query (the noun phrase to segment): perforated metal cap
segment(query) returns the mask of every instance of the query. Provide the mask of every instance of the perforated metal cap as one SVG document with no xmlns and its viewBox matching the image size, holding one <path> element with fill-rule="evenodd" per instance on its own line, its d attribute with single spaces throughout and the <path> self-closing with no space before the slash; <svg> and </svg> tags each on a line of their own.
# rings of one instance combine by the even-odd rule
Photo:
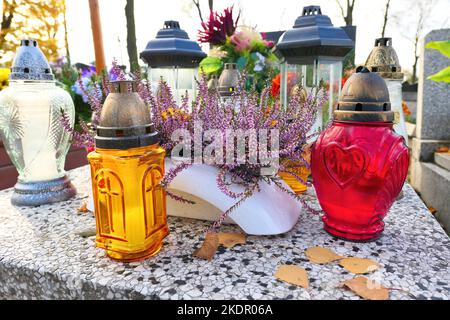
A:
<svg viewBox="0 0 450 320">
<path fill-rule="evenodd" d="M 372 72 L 376 72 L 382 77 L 386 79 L 390 79 L 399 80 L 403 79 L 403 75 L 397 54 L 392 46 L 392 38 L 378 38 L 375 42 L 375 46 L 372 51 L 368 57 L 365 66 Z"/>
<path fill-rule="evenodd" d="M 354 48 L 355 44 L 343 29 L 338 27 L 334 27 L 329 17 L 322 14 L 320 6 L 308 6 L 303 8 L 302 16 L 298 17 L 292 29 L 286 31 L 281 37 L 275 49 L 286 59 L 288 63 L 312 63 L 313 60 L 320 57 L 339 60 L 343 59 L 344 56 Z"/>
<path fill-rule="evenodd" d="M 151 121 L 150 112 L 148 108 L 139 96 L 137 92 L 137 84 L 133 81 L 114 81 L 110 83 L 110 93 L 105 101 L 101 114 L 99 124 L 97 128 L 97 135 L 95 138 L 97 148 L 108 149 L 125 149 L 148 146 L 159 143 L 159 135 Z"/>
<path fill-rule="evenodd" d="M 141 59 L 151 67 L 155 68 L 162 67 L 170 67 L 172 66 L 190 68 L 199 66 L 200 61 L 207 55 L 201 49 L 198 43 L 189 39 L 188 33 L 181 29 L 178 21 L 169 20 L 164 22 L 164 28 L 157 33 L 156 39 L 149 41 L 145 50 L 140 55 Z"/>
<path fill-rule="evenodd" d="M 50 66 L 44 54 L 40 49 L 36 40 L 28 39 L 24 39 L 17 50 L 11 69 L 10 80 L 46 81 L 53 81 L 54 79 Z"/>
<path fill-rule="evenodd" d="M 385 81 L 378 74 L 370 72 L 366 67 L 358 67 L 355 73 L 348 79 L 343 88 L 338 104 L 337 109 L 334 113 L 334 119 L 344 121 L 357 121 L 366 122 L 371 121 L 390 122 L 394 121 L 395 116 L 391 109 L 391 105 L 388 88 Z"/>
</svg>

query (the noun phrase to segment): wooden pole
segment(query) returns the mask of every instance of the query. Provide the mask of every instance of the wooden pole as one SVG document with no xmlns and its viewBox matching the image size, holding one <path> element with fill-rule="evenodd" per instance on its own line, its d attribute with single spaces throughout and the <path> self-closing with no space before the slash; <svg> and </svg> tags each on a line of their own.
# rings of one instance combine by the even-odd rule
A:
<svg viewBox="0 0 450 320">
<path fill-rule="evenodd" d="M 97 74 L 101 74 L 102 71 L 106 68 L 104 50 L 102 36 L 102 31 L 100 18 L 100 14 L 98 0 L 89 0 L 90 13 L 91 17 L 91 23 L 93 38 L 95 54 L 95 59 Z"/>
</svg>

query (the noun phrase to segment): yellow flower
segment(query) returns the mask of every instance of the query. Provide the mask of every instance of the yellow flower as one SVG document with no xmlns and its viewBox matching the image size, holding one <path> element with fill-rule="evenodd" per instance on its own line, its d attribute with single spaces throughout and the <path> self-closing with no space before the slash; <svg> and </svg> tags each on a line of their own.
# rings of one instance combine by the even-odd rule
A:
<svg viewBox="0 0 450 320">
<path fill-rule="evenodd" d="M 0 81 L 4 81 L 9 79 L 10 73 L 10 69 L 8 68 L 0 68 Z"/>
<path fill-rule="evenodd" d="M 10 73 L 10 69 L 8 68 L 0 68 L 0 90 L 2 90 L 6 87 L 7 87 L 9 83 L 8 82 Z"/>
<path fill-rule="evenodd" d="M 172 108 L 168 108 L 167 110 L 161 113 L 163 120 L 167 120 L 169 118 L 179 118 L 183 120 L 185 120 L 189 119 L 189 115 L 185 112 L 181 110 Z"/>
</svg>

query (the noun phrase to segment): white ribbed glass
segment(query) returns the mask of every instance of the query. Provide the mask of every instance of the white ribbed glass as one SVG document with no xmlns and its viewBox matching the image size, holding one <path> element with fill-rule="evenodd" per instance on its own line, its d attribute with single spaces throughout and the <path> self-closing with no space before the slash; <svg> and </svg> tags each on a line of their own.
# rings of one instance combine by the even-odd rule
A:
<svg viewBox="0 0 450 320">
<path fill-rule="evenodd" d="M 70 146 L 70 136 L 62 126 L 61 117 L 63 112 L 68 116 L 73 127 L 75 110 L 72 99 L 68 93 L 55 85 L 53 81 L 44 82 L 30 81 L 10 81 L 10 87 L 0 92 L 0 137 L 3 141 L 8 154 L 19 173 L 19 181 L 24 182 L 48 181 L 60 178 L 65 175 L 64 167 L 66 155 Z"/>
</svg>

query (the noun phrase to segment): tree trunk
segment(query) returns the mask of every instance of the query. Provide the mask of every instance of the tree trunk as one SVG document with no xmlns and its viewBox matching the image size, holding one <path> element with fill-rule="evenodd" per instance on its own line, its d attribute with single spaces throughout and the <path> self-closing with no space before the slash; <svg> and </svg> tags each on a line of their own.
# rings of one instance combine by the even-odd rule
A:
<svg viewBox="0 0 450 320">
<path fill-rule="evenodd" d="M 415 47 L 413 70 L 411 78 L 411 84 L 412 84 L 416 83 L 418 79 L 417 76 L 417 69 L 418 61 L 419 57 L 417 53 L 419 42 L 419 37 L 416 37 L 415 42 L 415 44 L 414 49 Z"/>
<path fill-rule="evenodd" d="M 134 15 L 134 0 L 127 0 L 125 8 L 125 11 L 127 23 L 127 49 L 129 58 L 130 68 L 131 72 L 135 72 L 139 70 L 138 54 L 137 50 L 136 41 L 136 31 Z"/>
<path fill-rule="evenodd" d="M 347 0 L 347 15 L 345 20 L 346 22 L 346 26 L 350 26 L 353 25 L 353 17 L 354 1 L 356 0 L 353 0 L 352 4 L 350 4 L 350 0 Z"/>
<path fill-rule="evenodd" d="M 201 0 L 192 0 L 197 9 L 198 13 L 200 19 L 202 24 L 204 23 L 204 21 L 201 8 L 200 6 L 200 2 L 199 1 Z"/>
<path fill-rule="evenodd" d="M 353 14 L 355 3 L 356 0 L 347 0 L 346 2 L 347 6 L 346 8 L 346 12 L 345 14 L 342 6 L 339 1 L 340 0 L 336 0 L 341 10 L 342 16 L 345 22 L 346 26 L 352 26 L 353 24 Z M 343 74 L 344 74 L 346 70 L 355 68 L 355 49 L 353 49 L 344 57 L 343 66 Z"/>
<path fill-rule="evenodd" d="M 385 36 L 385 32 L 388 21 L 389 16 L 389 12 L 390 2 L 392 0 L 387 0 L 384 17 L 382 30 L 381 37 L 384 38 Z"/>
<path fill-rule="evenodd" d="M 69 46 L 68 39 L 67 21 L 66 14 L 66 9 L 67 11 L 66 5 L 66 1 L 64 0 L 63 5 L 63 16 L 64 32 L 65 32 L 64 36 L 66 51 L 66 57 L 68 65 L 71 65 L 71 59 Z"/>
<path fill-rule="evenodd" d="M 3 0 L 2 3 L 2 19 L 0 27 L 0 49 L 4 48 L 5 38 L 10 28 L 13 21 L 14 14 L 17 6 L 17 2 L 16 4 L 14 0 L 13 3 L 9 4 L 7 0 Z"/>
<path fill-rule="evenodd" d="M 341 14 L 342 18 L 344 19 L 346 26 L 350 26 L 353 25 L 353 14 L 355 3 L 356 0 L 347 0 L 346 3 L 346 12 L 344 12 L 344 8 L 340 2 L 339 0 L 336 0 L 337 5 L 338 4 Z"/>
</svg>

